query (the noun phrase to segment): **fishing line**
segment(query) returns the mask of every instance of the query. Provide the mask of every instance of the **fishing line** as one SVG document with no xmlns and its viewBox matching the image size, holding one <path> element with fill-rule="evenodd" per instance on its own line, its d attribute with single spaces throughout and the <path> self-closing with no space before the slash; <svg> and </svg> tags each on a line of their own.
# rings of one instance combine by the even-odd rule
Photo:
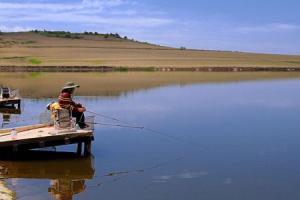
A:
<svg viewBox="0 0 300 200">
<path fill-rule="evenodd" d="M 90 111 L 85 111 L 100 117 L 101 117 L 115 121 L 126 124 L 127 125 L 119 124 L 100 123 L 98 122 L 92 124 L 110 126 L 115 126 L 119 127 L 128 128 L 138 129 L 145 132 L 146 133 L 158 135 L 166 138 L 174 140 L 191 145 L 196 146 L 199 148 L 200 144 L 190 141 L 180 137 L 178 137 L 164 133 L 164 132 L 149 128 L 142 126 L 135 126 L 130 123 L 116 118 L 101 114 Z"/>
<path fill-rule="evenodd" d="M 113 181 L 117 181 L 123 178 L 132 174 L 138 174 L 143 173 L 157 169 L 166 166 L 175 161 L 177 161 L 185 159 L 186 156 L 181 156 L 174 159 L 167 160 L 160 163 L 155 164 L 151 166 L 143 168 L 131 170 L 126 170 L 113 172 L 103 173 L 105 174 L 98 176 L 100 177 L 96 176 L 94 177 L 98 177 L 96 178 L 101 179 L 105 177 L 117 177 L 113 179 Z M 104 182 L 101 182 L 95 185 L 91 185 L 88 187 L 98 187 L 104 184 Z"/>
<path fill-rule="evenodd" d="M 133 124 L 128 122 L 127 122 L 113 117 L 97 113 L 90 111 L 85 111 L 87 112 L 103 118 L 109 119 L 115 121 L 126 124 L 131 126 Z"/>
</svg>

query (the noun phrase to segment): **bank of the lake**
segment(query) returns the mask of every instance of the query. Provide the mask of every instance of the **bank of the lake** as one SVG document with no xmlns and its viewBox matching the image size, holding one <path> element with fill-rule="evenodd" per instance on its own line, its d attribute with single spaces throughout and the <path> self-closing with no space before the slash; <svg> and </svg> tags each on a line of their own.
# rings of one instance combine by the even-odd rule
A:
<svg viewBox="0 0 300 200">
<path fill-rule="evenodd" d="M 260 80 L 300 79 L 300 72 L 219 72 L 138 72 L 117 72 L 99 73 L 95 72 L 85 73 L 51 73 L 53 72 L 45 73 L 41 72 L 25 73 L 19 72 L 17 73 L 0 73 L 0 85 L 5 85 L 10 87 L 19 89 L 20 93 L 22 97 L 38 98 L 47 97 L 56 97 L 62 85 L 63 85 L 68 81 L 73 81 L 80 84 L 82 88 L 75 94 L 82 96 L 119 96 L 126 93 L 141 90 L 173 85 L 181 85 L 218 83 L 251 81 Z"/>
</svg>

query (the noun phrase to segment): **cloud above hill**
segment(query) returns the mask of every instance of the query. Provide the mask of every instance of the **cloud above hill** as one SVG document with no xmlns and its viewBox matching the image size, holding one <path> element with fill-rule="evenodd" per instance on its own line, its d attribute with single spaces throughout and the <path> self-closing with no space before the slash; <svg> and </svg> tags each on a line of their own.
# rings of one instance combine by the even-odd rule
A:
<svg viewBox="0 0 300 200">
<path fill-rule="evenodd" d="M 50 3 L 50 1 L 43 2 L 39 1 L 22 2 L 18 1 L 13 3 L 11 2 L 0 2 L 0 21 L 13 22 L 22 22 L 26 23 L 31 22 L 49 23 L 50 22 L 54 23 L 69 24 L 67 23 L 79 24 L 80 26 L 91 25 L 97 26 L 102 25 L 114 25 L 124 27 L 128 26 L 133 27 L 156 27 L 172 23 L 172 20 L 164 16 L 150 15 L 151 12 L 138 11 L 135 7 L 135 3 L 133 1 L 117 0 L 83 0 L 74 2 L 66 1 Z"/>
</svg>

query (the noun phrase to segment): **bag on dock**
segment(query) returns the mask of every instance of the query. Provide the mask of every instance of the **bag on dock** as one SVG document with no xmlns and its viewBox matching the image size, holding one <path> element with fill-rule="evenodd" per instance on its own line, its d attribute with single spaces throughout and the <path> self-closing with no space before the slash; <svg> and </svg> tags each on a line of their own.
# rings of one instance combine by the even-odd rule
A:
<svg viewBox="0 0 300 200">
<path fill-rule="evenodd" d="M 58 128 L 64 128 L 62 129 L 68 128 L 72 128 L 73 125 L 72 120 L 72 115 L 70 110 L 63 108 L 56 102 L 54 102 L 50 104 L 46 107 L 51 111 L 51 117 L 54 123 L 54 126 Z"/>
</svg>

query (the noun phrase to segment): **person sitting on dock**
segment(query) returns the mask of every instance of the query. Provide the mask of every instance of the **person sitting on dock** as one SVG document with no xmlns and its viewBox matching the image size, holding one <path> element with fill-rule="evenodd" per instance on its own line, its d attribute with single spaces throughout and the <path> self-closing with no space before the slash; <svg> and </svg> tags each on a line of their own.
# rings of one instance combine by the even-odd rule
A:
<svg viewBox="0 0 300 200">
<path fill-rule="evenodd" d="M 75 89 L 75 88 L 79 88 L 80 86 L 72 82 L 67 82 L 69 83 L 66 83 L 61 92 L 58 98 L 58 102 L 61 107 L 67 109 L 71 111 L 72 115 L 72 116 L 76 118 L 76 122 L 79 126 L 82 129 L 88 127 L 88 126 L 85 122 L 85 118 L 84 113 L 86 110 L 85 106 L 84 108 L 80 103 L 75 103 L 72 99 L 72 94 L 74 93 Z"/>
</svg>

